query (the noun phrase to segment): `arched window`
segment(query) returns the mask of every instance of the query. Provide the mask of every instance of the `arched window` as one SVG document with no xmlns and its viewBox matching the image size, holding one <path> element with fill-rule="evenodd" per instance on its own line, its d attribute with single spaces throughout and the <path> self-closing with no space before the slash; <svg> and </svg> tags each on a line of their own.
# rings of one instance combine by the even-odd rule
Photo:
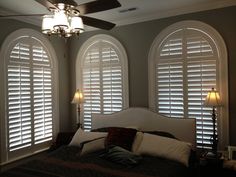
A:
<svg viewBox="0 0 236 177">
<path fill-rule="evenodd" d="M 119 111 L 123 109 L 128 107 L 128 65 L 127 56 L 125 50 L 118 40 L 112 37 L 104 34 L 99 34 L 101 35 L 96 35 L 88 39 L 82 46 L 78 54 L 76 65 L 76 78 L 77 88 L 80 88 L 83 92 L 85 101 L 83 105 L 81 110 L 81 114 L 85 130 L 91 128 L 91 113 L 99 113 L 108 114 Z"/>
<path fill-rule="evenodd" d="M 55 53 L 50 43 L 38 32 L 28 29 L 21 29 L 9 35 L 4 42 L 1 53 L 4 70 L 3 77 L 5 87 L 4 91 L 5 99 L 5 123 L 1 125 L 1 129 L 7 130 L 3 133 L 6 135 L 5 143 L 1 138 L 1 143 L 7 144 L 5 151 L 6 153 L 5 161 L 11 160 L 20 156 L 24 156 L 29 155 L 35 152 L 49 147 L 53 137 L 56 132 L 58 115 L 57 114 L 58 101 L 57 100 L 57 65 Z"/>
<path fill-rule="evenodd" d="M 170 26 L 159 34 L 154 41 L 151 49 L 149 55 L 149 104 L 151 108 L 159 113 L 169 117 L 184 118 L 196 118 L 197 140 L 197 146 L 201 148 L 211 148 L 213 130 L 212 115 L 212 108 L 204 106 L 204 101 L 208 91 L 213 87 L 219 91 L 223 102 L 223 107 L 217 109 L 218 115 L 218 130 L 219 140 L 223 148 L 228 142 L 228 99 L 227 56 L 225 44 L 218 32 L 208 25 L 197 21 L 183 21 Z"/>
</svg>

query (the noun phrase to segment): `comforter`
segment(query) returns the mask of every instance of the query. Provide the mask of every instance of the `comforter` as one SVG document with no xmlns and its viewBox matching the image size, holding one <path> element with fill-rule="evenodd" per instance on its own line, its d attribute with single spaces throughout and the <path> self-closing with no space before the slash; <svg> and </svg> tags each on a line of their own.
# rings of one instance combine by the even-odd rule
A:
<svg viewBox="0 0 236 177">
<path fill-rule="evenodd" d="M 47 157 L 40 159 L 34 160 L 22 165 L 18 166 L 0 174 L 1 177 L 188 177 L 192 176 L 191 169 L 177 162 L 161 158 L 150 156 L 143 156 L 141 162 L 134 166 L 127 166 L 116 163 L 105 159 L 100 156 L 101 152 L 97 152 L 89 154 L 82 156 L 79 155 L 79 148 L 71 146 L 64 146 L 50 153 L 49 153 Z"/>
</svg>

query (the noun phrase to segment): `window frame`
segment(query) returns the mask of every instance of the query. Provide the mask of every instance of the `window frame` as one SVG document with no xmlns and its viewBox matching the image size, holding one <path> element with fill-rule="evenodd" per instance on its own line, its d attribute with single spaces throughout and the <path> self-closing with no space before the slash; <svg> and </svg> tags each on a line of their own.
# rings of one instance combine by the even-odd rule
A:
<svg viewBox="0 0 236 177">
<path fill-rule="evenodd" d="M 9 48 L 15 40 L 19 39 L 24 36 L 29 37 L 34 37 L 44 48 L 47 52 L 49 59 L 51 63 L 52 73 L 52 92 L 53 90 L 52 97 L 53 95 L 52 102 L 53 106 L 54 104 L 53 111 L 53 134 L 52 138 L 55 139 L 56 135 L 59 130 L 59 100 L 58 77 L 58 63 L 55 51 L 52 45 L 40 32 L 28 28 L 24 28 L 15 31 L 9 34 L 4 41 L 1 48 L 1 53 L 0 53 L 2 65 L 0 66 L 0 70 L 1 74 L 0 79 L 4 82 L 0 87 L 1 89 L 0 94 L 1 98 L 0 105 L 1 110 L 0 115 L 2 118 L 0 121 L 0 125 L 1 129 L 0 133 L 1 141 L 1 156 L 0 163 L 3 164 L 11 162 L 31 155 L 39 152 L 45 150 L 45 147 L 41 147 L 40 144 L 36 145 L 38 147 L 37 149 L 33 148 L 26 154 L 22 155 L 22 154 L 17 152 L 12 155 L 8 155 L 8 150 L 7 145 L 8 141 L 7 136 L 8 132 L 7 123 L 7 91 L 8 87 L 7 80 L 7 74 L 8 59 L 9 61 L 8 55 L 11 51 L 12 48 Z M 48 148 L 50 146 L 48 143 Z"/>
<path fill-rule="evenodd" d="M 204 32 L 209 36 L 211 36 L 212 42 L 213 40 L 216 46 L 219 58 L 218 59 L 220 70 L 223 72 L 218 73 L 219 75 L 217 83 L 219 83 L 219 87 L 218 90 L 222 100 L 223 106 L 218 109 L 218 115 L 219 119 L 217 119 L 218 126 L 219 148 L 224 149 L 229 143 L 229 133 L 228 129 L 229 125 L 229 106 L 228 102 L 229 97 L 228 92 L 228 59 L 226 46 L 224 41 L 220 34 L 214 28 L 207 24 L 200 21 L 191 20 L 181 21 L 173 24 L 167 27 L 158 34 L 154 40 L 151 46 L 148 57 L 148 64 L 149 92 L 148 97 L 149 95 L 149 108 L 155 112 L 156 96 L 156 79 L 155 68 L 158 58 L 160 48 L 165 40 L 169 36 L 176 31 L 180 29 L 189 28 L 193 28 L 198 29 Z"/>
<path fill-rule="evenodd" d="M 98 41 L 103 41 L 103 40 L 109 43 L 114 47 L 116 51 L 118 51 L 117 55 L 118 55 L 121 64 L 122 72 L 122 77 L 123 85 L 122 83 L 123 91 L 123 96 L 122 94 L 123 100 L 123 109 L 125 109 L 129 107 L 129 99 L 128 70 L 128 59 L 125 48 L 123 46 L 117 39 L 109 35 L 105 34 L 98 34 L 91 37 L 84 42 L 80 48 L 76 58 L 76 63 L 75 67 L 76 73 L 76 88 L 82 90 L 83 92 L 82 85 L 82 77 L 83 75 L 82 70 L 83 72 L 82 66 L 85 56 L 86 52 L 89 48 L 92 45 Z M 80 120 L 82 124 L 84 123 L 84 119 Z M 82 108 L 83 110 L 83 105 Z"/>
</svg>

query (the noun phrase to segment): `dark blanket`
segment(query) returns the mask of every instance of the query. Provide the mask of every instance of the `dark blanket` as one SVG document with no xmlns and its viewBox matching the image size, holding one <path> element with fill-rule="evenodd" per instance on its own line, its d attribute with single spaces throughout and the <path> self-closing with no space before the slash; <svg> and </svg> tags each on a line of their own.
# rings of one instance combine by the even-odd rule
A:
<svg viewBox="0 0 236 177">
<path fill-rule="evenodd" d="M 79 148 L 73 147 L 65 146 L 49 154 L 46 158 L 32 161 L 27 163 L 11 169 L 5 172 L 0 175 L 2 177 L 154 177 L 188 177 L 192 176 L 190 173 L 191 170 L 180 163 L 160 158 L 148 156 L 144 156 L 138 165 L 132 166 L 126 166 L 112 162 L 101 157 L 99 152 L 94 153 L 87 155 L 79 157 Z"/>
</svg>

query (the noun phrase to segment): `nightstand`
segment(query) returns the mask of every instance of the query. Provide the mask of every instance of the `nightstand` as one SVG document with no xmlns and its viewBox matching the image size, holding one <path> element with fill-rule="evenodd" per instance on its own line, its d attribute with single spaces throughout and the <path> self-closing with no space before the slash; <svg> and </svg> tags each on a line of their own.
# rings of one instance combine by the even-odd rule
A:
<svg viewBox="0 0 236 177">
<path fill-rule="evenodd" d="M 224 160 L 223 168 L 224 170 L 224 177 L 236 177 L 236 160 L 226 160 L 228 159 Z"/>
<path fill-rule="evenodd" d="M 221 158 L 221 154 L 217 154 L 217 156 L 206 155 L 208 154 L 206 153 L 205 153 L 201 155 L 199 159 L 199 163 L 197 169 L 198 177 L 212 177 L 210 176 L 219 177 L 223 177 L 223 161 L 224 161 L 222 157 Z"/>
</svg>

